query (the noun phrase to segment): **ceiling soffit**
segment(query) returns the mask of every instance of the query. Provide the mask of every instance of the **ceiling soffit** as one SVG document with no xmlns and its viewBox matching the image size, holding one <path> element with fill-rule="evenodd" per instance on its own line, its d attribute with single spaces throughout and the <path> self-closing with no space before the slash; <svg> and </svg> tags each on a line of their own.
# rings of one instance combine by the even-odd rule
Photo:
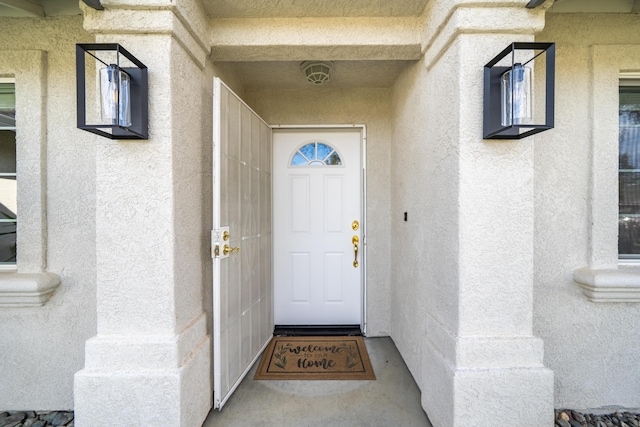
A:
<svg viewBox="0 0 640 427">
<path fill-rule="evenodd" d="M 640 13 L 640 0 L 556 0 L 552 6 L 548 11 L 550 13 Z"/>
<path fill-rule="evenodd" d="M 418 18 L 409 17 L 365 18 L 350 18 L 270 18 L 224 19 L 212 20 L 211 31 L 211 54 L 214 61 L 252 61 L 321 60 L 412 60 L 419 59 L 421 55 L 421 41 Z"/>
<path fill-rule="evenodd" d="M 52 16 L 69 15 L 80 15 L 81 11 L 79 7 L 78 0 L 0 0 L 0 17 L 35 17 L 39 18 Z"/>
<path fill-rule="evenodd" d="M 333 67 L 329 81 L 321 85 L 314 85 L 308 82 L 301 68 L 301 61 L 267 61 L 263 62 L 225 62 L 216 64 L 225 75 L 233 75 L 241 82 L 246 90 L 311 90 L 320 91 L 340 89 L 371 88 L 390 88 L 403 70 L 414 62 L 410 61 L 333 61 Z"/>
<path fill-rule="evenodd" d="M 214 19 L 231 18 L 271 18 L 278 17 L 283 18 L 292 17 L 387 17 L 420 16 L 428 0 L 291 0 L 201 0 L 209 16 Z"/>
</svg>

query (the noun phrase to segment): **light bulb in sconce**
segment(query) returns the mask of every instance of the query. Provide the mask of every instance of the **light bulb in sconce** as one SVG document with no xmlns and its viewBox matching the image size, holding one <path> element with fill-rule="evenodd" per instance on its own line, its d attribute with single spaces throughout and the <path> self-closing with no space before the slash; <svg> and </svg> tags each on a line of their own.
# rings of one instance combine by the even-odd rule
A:
<svg viewBox="0 0 640 427">
<path fill-rule="evenodd" d="M 130 76 L 125 72 L 121 70 L 114 63 L 100 70 L 100 79 L 102 114 L 102 120 L 119 126 L 128 127 L 132 125 L 131 120 Z"/>
<path fill-rule="evenodd" d="M 519 63 L 515 63 L 512 68 L 504 73 L 501 78 L 501 122 L 502 126 L 507 126 L 532 123 L 532 95 L 531 91 L 532 73 L 532 69 Z"/>
</svg>

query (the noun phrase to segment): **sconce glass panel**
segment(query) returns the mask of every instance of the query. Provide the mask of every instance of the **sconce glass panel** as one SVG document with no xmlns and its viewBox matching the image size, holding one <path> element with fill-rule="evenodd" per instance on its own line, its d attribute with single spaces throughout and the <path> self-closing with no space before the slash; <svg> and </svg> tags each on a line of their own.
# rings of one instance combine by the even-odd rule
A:
<svg viewBox="0 0 640 427">
<path fill-rule="evenodd" d="M 78 128 L 112 139 L 148 139 L 148 82 L 147 67 L 118 44 L 102 43 L 104 44 L 76 44 L 77 112 Z"/>
<path fill-rule="evenodd" d="M 520 139 L 553 128 L 554 122 L 555 43 L 542 43 L 514 42 L 484 66 L 484 106 L 483 139 Z"/>
</svg>

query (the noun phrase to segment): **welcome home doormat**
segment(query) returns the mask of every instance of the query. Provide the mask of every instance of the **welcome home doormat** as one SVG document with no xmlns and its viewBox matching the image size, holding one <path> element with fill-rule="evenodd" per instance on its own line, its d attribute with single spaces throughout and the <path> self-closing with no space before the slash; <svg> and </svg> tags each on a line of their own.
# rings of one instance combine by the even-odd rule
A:
<svg viewBox="0 0 640 427">
<path fill-rule="evenodd" d="M 253 380 L 376 380 L 375 376 L 362 336 L 339 336 L 335 337 L 301 336 L 297 337 L 285 336 L 274 337 L 262 356 L 259 366 Z"/>
</svg>

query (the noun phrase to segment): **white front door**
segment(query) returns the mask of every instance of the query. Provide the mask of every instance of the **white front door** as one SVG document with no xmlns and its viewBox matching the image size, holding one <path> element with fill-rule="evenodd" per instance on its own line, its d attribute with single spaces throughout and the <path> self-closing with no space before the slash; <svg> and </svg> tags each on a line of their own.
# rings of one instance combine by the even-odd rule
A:
<svg viewBox="0 0 640 427">
<path fill-rule="evenodd" d="M 270 127 L 225 85 L 217 77 L 214 82 L 213 147 L 213 218 L 212 249 L 213 262 L 214 408 L 221 408 L 243 378 L 269 341 L 273 333 L 271 255 L 271 134 Z"/>
<path fill-rule="evenodd" d="M 363 292 L 362 274 L 363 270 L 362 177 L 363 169 L 361 152 L 362 128 L 334 128 L 330 129 L 273 129 L 273 211 L 274 320 L 276 325 L 360 325 L 362 320 Z"/>
</svg>

